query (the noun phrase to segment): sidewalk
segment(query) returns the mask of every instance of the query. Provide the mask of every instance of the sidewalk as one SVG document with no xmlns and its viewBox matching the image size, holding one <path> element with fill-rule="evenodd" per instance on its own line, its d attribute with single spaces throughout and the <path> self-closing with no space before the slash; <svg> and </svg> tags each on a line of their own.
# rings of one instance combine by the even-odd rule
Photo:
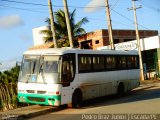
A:
<svg viewBox="0 0 160 120">
<path fill-rule="evenodd" d="M 140 86 L 139 87 L 134 89 L 135 90 L 140 90 L 147 89 L 155 87 L 159 87 L 160 85 L 160 80 L 145 80 L 140 82 Z"/>
<path fill-rule="evenodd" d="M 19 108 L 12 110 L 1 112 L 0 113 L 0 120 L 23 120 L 25 119 L 34 117 L 40 115 L 45 114 L 51 112 L 57 111 L 65 108 L 61 107 L 58 107 L 48 106 L 32 105 L 30 106 L 28 106 Z"/>
<path fill-rule="evenodd" d="M 160 80 L 145 80 L 141 82 L 141 84 L 145 84 L 154 83 L 160 83 Z"/>
<path fill-rule="evenodd" d="M 29 118 L 35 117 L 39 115 L 45 114 L 51 112 L 57 111 L 60 110 L 65 109 L 65 107 L 60 107 L 44 106 L 36 105 L 32 105 L 30 106 L 19 108 L 12 110 L 1 112 L 0 113 L 0 120 L 2 119 L 3 120 L 23 120 Z M 160 80 L 146 80 L 142 82 L 141 82 L 140 86 L 137 88 L 133 90 L 140 90 L 147 89 L 152 87 L 156 87 L 160 86 Z"/>
</svg>

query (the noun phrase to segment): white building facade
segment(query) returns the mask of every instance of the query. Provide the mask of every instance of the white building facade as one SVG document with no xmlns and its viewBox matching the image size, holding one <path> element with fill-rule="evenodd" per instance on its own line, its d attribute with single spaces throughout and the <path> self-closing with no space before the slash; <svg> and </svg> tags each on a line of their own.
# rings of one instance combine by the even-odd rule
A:
<svg viewBox="0 0 160 120">
<path fill-rule="evenodd" d="M 45 43 L 44 38 L 45 37 L 46 37 L 48 36 L 40 32 L 43 30 L 49 30 L 49 27 L 47 26 L 43 26 L 41 27 L 33 28 L 32 30 L 33 36 L 33 40 L 34 46 L 43 45 Z"/>
</svg>

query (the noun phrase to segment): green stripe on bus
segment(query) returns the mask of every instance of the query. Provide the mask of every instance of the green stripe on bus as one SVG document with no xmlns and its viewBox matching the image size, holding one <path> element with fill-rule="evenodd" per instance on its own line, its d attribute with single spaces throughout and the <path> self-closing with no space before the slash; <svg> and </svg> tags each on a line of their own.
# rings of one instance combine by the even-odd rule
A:
<svg viewBox="0 0 160 120">
<path fill-rule="evenodd" d="M 22 93 L 18 93 L 18 100 L 19 102 L 23 102 L 31 104 L 35 104 L 48 105 L 55 105 L 59 106 L 60 104 L 61 99 L 61 95 L 52 95 L 38 94 L 32 94 Z"/>
</svg>

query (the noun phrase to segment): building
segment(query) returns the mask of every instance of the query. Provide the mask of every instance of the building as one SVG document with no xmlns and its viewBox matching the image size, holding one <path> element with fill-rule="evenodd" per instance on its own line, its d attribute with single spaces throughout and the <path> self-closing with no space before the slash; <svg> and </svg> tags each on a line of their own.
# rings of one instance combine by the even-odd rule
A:
<svg viewBox="0 0 160 120">
<path fill-rule="evenodd" d="M 110 44 L 109 41 L 108 30 L 101 29 L 103 30 L 99 30 L 91 32 L 81 35 L 77 36 L 80 48 L 97 49 L 99 47 L 105 46 Z M 113 34 L 114 44 L 134 40 L 136 39 L 136 35 L 135 30 L 113 30 Z M 45 45 L 44 37 L 46 37 L 46 34 L 42 34 L 41 31 L 43 30 L 47 30 L 51 29 L 47 26 L 44 26 L 40 27 L 32 29 L 33 37 L 34 46 L 37 48 L 41 48 L 37 46 L 42 46 L 43 49 L 44 47 L 45 49 L 44 43 Z M 139 30 L 140 38 L 145 38 L 158 35 L 158 31 L 154 30 Z"/>
<path fill-rule="evenodd" d="M 83 35 L 78 36 L 78 40 L 79 42 L 80 48 L 83 48 L 84 46 L 89 49 L 97 49 L 99 47 L 105 46 L 110 44 L 109 41 L 108 30 L 107 30 L 101 29 L 103 30 L 99 30 L 87 33 Z M 136 35 L 135 30 L 113 30 L 113 34 L 114 44 L 124 42 L 131 41 L 136 39 Z M 156 30 L 139 30 L 140 39 L 141 38 L 145 38 L 158 35 L 158 31 Z"/>
<path fill-rule="evenodd" d="M 41 31 L 43 30 L 47 30 L 51 29 L 47 26 L 41 26 L 43 27 L 34 28 L 32 29 L 33 39 L 34 46 L 44 45 L 45 43 L 44 39 L 42 38 L 46 37 L 46 34 L 42 34 Z"/>
</svg>

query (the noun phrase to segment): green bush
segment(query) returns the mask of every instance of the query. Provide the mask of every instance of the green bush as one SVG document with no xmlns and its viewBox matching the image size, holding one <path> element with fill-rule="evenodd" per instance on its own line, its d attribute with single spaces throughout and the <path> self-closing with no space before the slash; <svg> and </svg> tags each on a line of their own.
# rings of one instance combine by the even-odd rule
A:
<svg viewBox="0 0 160 120">
<path fill-rule="evenodd" d="M 18 66 L 17 66 L 15 67 L 10 70 L 4 71 L 5 72 L 0 72 L 0 110 L 7 110 L 15 108 L 20 105 L 18 105 L 17 94 L 17 86 L 19 71 L 20 67 Z"/>
</svg>

